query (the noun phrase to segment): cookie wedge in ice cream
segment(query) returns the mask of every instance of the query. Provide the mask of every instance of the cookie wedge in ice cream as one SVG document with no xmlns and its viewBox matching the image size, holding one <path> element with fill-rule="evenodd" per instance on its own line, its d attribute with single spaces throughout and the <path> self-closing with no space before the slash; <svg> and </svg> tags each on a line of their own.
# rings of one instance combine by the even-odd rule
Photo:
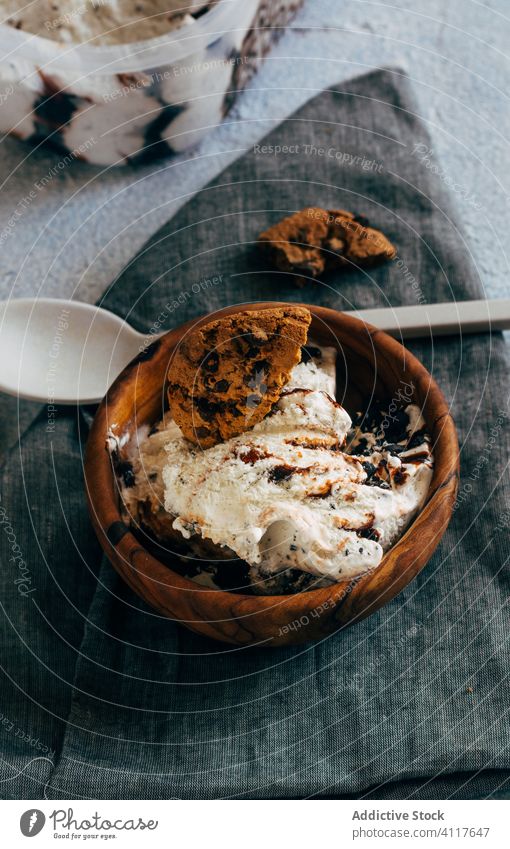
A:
<svg viewBox="0 0 510 849">
<path fill-rule="evenodd" d="M 261 421 L 278 399 L 284 386 L 289 380 L 292 369 L 300 360 L 302 347 L 306 342 L 311 316 L 307 309 L 291 305 L 281 308 L 270 308 L 255 312 L 243 312 L 216 320 L 192 330 L 186 335 L 173 355 L 168 372 L 168 397 L 172 416 L 186 438 L 204 448 L 238 435 Z"/>
</svg>

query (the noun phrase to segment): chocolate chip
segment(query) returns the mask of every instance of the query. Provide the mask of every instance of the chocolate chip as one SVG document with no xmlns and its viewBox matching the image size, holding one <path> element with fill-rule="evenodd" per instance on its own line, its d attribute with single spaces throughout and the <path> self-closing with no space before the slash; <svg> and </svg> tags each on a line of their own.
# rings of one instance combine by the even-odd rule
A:
<svg viewBox="0 0 510 849">
<path fill-rule="evenodd" d="M 374 541 L 378 541 L 380 537 L 380 532 L 374 528 L 364 528 L 356 531 L 357 535 L 361 538 L 363 538 Z"/>
<path fill-rule="evenodd" d="M 214 387 L 215 391 L 223 393 L 224 392 L 228 391 L 228 390 L 230 386 L 230 382 L 225 379 L 216 382 L 215 386 Z"/>
<path fill-rule="evenodd" d="M 371 449 L 369 448 L 367 439 L 362 437 L 359 440 L 354 450 L 354 454 L 363 456 L 371 453 Z"/>
<path fill-rule="evenodd" d="M 394 482 L 398 485 L 400 485 L 404 483 L 408 476 L 405 470 L 401 469 L 397 469 L 394 474 L 393 477 Z"/>
<path fill-rule="evenodd" d="M 229 412 L 233 417 L 238 418 L 242 416 L 243 414 L 236 405 L 234 401 L 226 405 Z"/>
<path fill-rule="evenodd" d="M 405 450 L 421 446 L 425 441 L 425 434 L 426 432 L 424 429 L 417 431 L 410 437 Z"/>
<path fill-rule="evenodd" d="M 406 437 L 406 428 L 409 422 L 409 418 L 404 410 L 398 410 L 390 417 L 388 425 L 384 428 L 385 438 L 392 442 L 398 442 Z"/>
<path fill-rule="evenodd" d="M 376 471 L 376 466 L 370 462 L 366 461 L 362 463 L 363 469 L 365 470 L 368 479 L 372 477 Z"/>
<path fill-rule="evenodd" d="M 385 450 L 393 456 L 395 456 L 401 453 L 404 449 L 402 446 L 394 443 L 390 443 L 388 444 L 384 444 L 384 450 Z"/>
<path fill-rule="evenodd" d="M 129 461 L 123 461 L 118 464 L 117 471 L 122 478 L 126 487 L 129 488 L 133 487 L 135 484 L 135 477 L 132 465 Z"/>
<path fill-rule="evenodd" d="M 370 486 L 377 487 L 382 489 L 387 490 L 391 489 L 390 485 L 376 476 L 373 476 L 365 481 L 365 485 Z"/>
<path fill-rule="evenodd" d="M 252 465 L 261 460 L 266 459 L 273 456 L 254 447 L 253 447 L 246 451 L 237 455 L 239 459 L 243 462 L 248 465 Z"/>
<path fill-rule="evenodd" d="M 210 431 L 205 427 L 198 427 L 195 432 L 197 437 L 197 438 L 202 439 L 208 438 L 210 435 Z"/>
<path fill-rule="evenodd" d="M 367 478 L 364 484 L 368 486 L 373 486 L 378 487 L 382 489 L 390 489 L 389 485 L 375 474 L 377 470 L 374 464 L 366 461 L 361 464 L 367 474 Z"/>
<path fill-rule="evenodd" d="M 306 364 L 313 358 L 317 359 L 321 359 L 322 353 L 320 349 L 316 347 L 312 346 L 303 346 L 301 349 L 301 362 Z"/>
<path fill-rule="evenodd" d="M 208 354 L 203 363 L 203 368 L 211 372 L 217 372 L 219 365 L 219 357 L 218 352 L 214 351 Z"/>
<path fill-rule="evenodd" d="M 216 414 L 222 410 L 222 405 L 206 398 L 200 397 L 195 400 L 195 405 L 201 416 L 205 421 L 210 421 Z"/>
<path fill-rule="evenodd" d="M 291 477 L 295 470 L 293 466 L 280 465 L 274 467 L 270 471 L 268 477 L 271 482 L 276 483 L 287 480 Z"/>
<path fill-rule="evenodd" d="M 205 374 L 204 377 L 204 385 L 206 389 L 210 389 L 212 390 L 216 388 L 216 384 L 217 384 L 216 378 L 214 374 Z"/>
</svg>

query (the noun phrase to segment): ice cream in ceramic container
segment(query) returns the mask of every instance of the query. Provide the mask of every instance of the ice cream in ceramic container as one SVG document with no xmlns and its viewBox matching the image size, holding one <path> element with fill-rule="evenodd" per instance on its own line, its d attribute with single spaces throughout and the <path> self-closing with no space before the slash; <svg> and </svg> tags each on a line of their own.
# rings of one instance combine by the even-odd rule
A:
<svg viewBox="0 0 510 849">
<path fill-rule="evenodd" d="M 77 159 L 100 165 L 132 164 L 180 152 L 194 146 L 211 128 L 221 122 L 239 90 L 243 88 L 274 41 L 299 7 L 301 0 L 216 0 L 192 3 L 174 0 L 41 0 L 28 4 L 20 0 L 0 0 L 0 44 L 4 58 L 0 62 L 0 130 L 37 144 L 44 139 L 67 154 L 66 165 Z"/>
</svg>

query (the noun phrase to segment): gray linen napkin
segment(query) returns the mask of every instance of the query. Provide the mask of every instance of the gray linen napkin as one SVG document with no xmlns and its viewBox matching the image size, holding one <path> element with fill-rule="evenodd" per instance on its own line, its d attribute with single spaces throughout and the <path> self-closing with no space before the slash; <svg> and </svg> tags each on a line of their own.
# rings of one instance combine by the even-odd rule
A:
<svg viewBox="0 0 510 849">
<path fill-rule="evenodd" d="M 208 641 L 157 615 L 134 596 L 102 558 L 88 522 L 83 494 L 82 451 L 91 411 L 59 409 L 54 433 L 48 432 L 45 409 L 6 460 L 1 486 L 2 690 L 0 791 L 5 798 L 293 798 L 297 797 L 476 798 L 503 791 L 510 781 L 507 600 L 508 596 L 508 373 L 502 337 L 483 335 L 413 344 L 451 401 L 461 440 L 463 476 L 455 517 L 436 555 L 415 582 L 374 616 L 317 644 L 281 650 L 238 650 Z M 195 197 L 159 232 L 112 285 L 101 302 L 147 332 L 164 329 L 226 304 L 260 299 L 303 300 L 338 308 L 471 298 L 480 295 L 481 284 L 428 149 L 431 142 L 415 113 L 407 79 L 397 70 L 370 74 L 318 95 Z M 398 259 L 368 274 L 357 270 L 297 289 L 289 277 L 267 273 L 253 246 L 257 233 L 282 216 L 309 204 L 355 210 L 383 229 L 398 247 Z"/>
</svg>

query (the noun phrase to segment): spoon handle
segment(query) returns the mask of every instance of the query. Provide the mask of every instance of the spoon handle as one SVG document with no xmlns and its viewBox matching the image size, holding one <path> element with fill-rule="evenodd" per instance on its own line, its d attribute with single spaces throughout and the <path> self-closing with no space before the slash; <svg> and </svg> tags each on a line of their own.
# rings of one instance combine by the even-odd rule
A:
<svg viewBox="0 0 510 849">
<path fill-rule="evenodd" d="M 378 327 L 393 336 L 406 339 L 424 337 L 506 330 L 510 328 L 510 298 L 504 299 L 460 301 L 434 304 L 355 310 L 348 313 Z"/>
</svg>

